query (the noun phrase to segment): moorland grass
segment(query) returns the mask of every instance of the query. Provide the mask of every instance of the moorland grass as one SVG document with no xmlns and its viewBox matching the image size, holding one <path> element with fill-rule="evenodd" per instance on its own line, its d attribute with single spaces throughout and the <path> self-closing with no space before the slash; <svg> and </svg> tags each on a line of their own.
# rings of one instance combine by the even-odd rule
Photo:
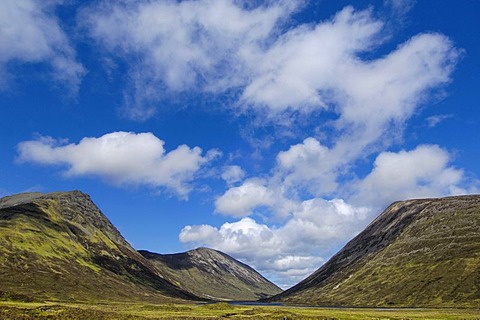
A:
<svg viewBox="0 0 480 320">
<path fill-rule="evenodd" d="M 480 309 L 392 309 L 348 308 L 335 309 L 329 308 L 311 308 L 288 306 L 235 306 L 227 303 L 201 304 L 164 304 L 160 305 L 133 303 L 84 304 L 80 303 L 37 303 L 2 301 L 0 305 L 0 319 L 7 319 L 93 319 L 106 320 L 116 319 L 120 320 L 129 319 L 247 319 L 331 319 L 360 320 L 399 319 L 424 320 L 428 319 L 435 320 L 458 320 L 463 319 L 480 320 Z"/>
</svg>

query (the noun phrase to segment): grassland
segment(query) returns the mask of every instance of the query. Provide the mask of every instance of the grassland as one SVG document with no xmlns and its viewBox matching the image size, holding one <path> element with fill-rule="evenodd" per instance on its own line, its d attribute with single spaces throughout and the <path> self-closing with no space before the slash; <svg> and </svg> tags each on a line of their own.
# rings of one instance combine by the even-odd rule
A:
<svg viewBox="0 0 480 320">
<path fill-rule="evenodd" d="M 308 308 L 285 306 L 234 306 L 226 303 L 204 304 L 166 304 L 160 305 L 135 303 L 131 304 L 119 303 L 98 304 L 66 303 L 32 303 L 8 301 L 1 301 L 0 306 L 0 319 L 97 319 L 101 320 L 148 319 L 330 319 L 357 319 L 362 320 L 379 319 L 409 319 L 413 320 L 420 319 L 444 319 L 448 320 L 473 319 L 480 320 L 480 309 L 373 309 L 351 308 L 340 309 L 318 308 Z"/>
</svg>

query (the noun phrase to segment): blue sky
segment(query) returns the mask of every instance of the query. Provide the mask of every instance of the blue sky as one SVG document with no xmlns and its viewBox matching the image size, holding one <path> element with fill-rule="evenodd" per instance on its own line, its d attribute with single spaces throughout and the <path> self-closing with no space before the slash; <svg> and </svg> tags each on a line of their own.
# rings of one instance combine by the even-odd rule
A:
<svg viewBox="0 0 480 320">
<path fill-rule="evenodd" d="M 7 0 L 0 3 L 0 101 L 1 115 L 0 196 L 29 191 L 44 192 L 79 189 L 88 194 L 135 248 L 170 254 L 203 245 L 219 249 L 249 264 L 283 288 L 291 286 L 315 270 L 394 200 L 473 193 L 478 193 L 480 63 L 478 1 L 286 1 L 199 0 L 195 1 L 63 1 Z"/>
</svg>

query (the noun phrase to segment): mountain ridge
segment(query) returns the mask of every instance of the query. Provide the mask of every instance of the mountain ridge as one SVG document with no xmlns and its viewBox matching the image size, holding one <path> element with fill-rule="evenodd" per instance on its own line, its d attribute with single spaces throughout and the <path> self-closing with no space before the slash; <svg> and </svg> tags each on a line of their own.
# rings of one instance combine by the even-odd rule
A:
<svg viewBox="0 0 480 320">
<path fill-rule="evenodd" d="M 296 285 L 270 300 L 298 304 L 314 304 L 340 306 L 422 306 L 430 307 L 480 306 L 480 196 L 475 195 L 464 196 L 408 200 L 393 203 L 358 235 L 350 241 L 326 263 L 311 275 Z"/>
</svg>

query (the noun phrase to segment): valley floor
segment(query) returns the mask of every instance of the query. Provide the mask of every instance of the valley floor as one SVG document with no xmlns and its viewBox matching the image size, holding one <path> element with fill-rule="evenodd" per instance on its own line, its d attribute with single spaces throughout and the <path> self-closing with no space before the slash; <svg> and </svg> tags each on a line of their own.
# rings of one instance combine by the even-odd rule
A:
<svg viewBox="0 0 480 320">
<path fill-rule="evenodd" d="M 351 309 L 307 308 L 284 306 L 235 306 L 225 303 L 219 303 L 202 305 L 188 304 L 166 304 L 162 305 L 114 303 L 98 304 L 77 304 L 52 302 L 48 303 L 30 303 L 1 301 L 0 306 L 0 319 L 79 319 L 119 320 L 130 319 L 216 319 L 222 318 L 233 319 L 348 319 L 358 319 L 362 320 L 377 319 L 436 319 L 472 319 L 480 320 L 480 309 L 363 309 L 359 308 Z"/>
</svg>

